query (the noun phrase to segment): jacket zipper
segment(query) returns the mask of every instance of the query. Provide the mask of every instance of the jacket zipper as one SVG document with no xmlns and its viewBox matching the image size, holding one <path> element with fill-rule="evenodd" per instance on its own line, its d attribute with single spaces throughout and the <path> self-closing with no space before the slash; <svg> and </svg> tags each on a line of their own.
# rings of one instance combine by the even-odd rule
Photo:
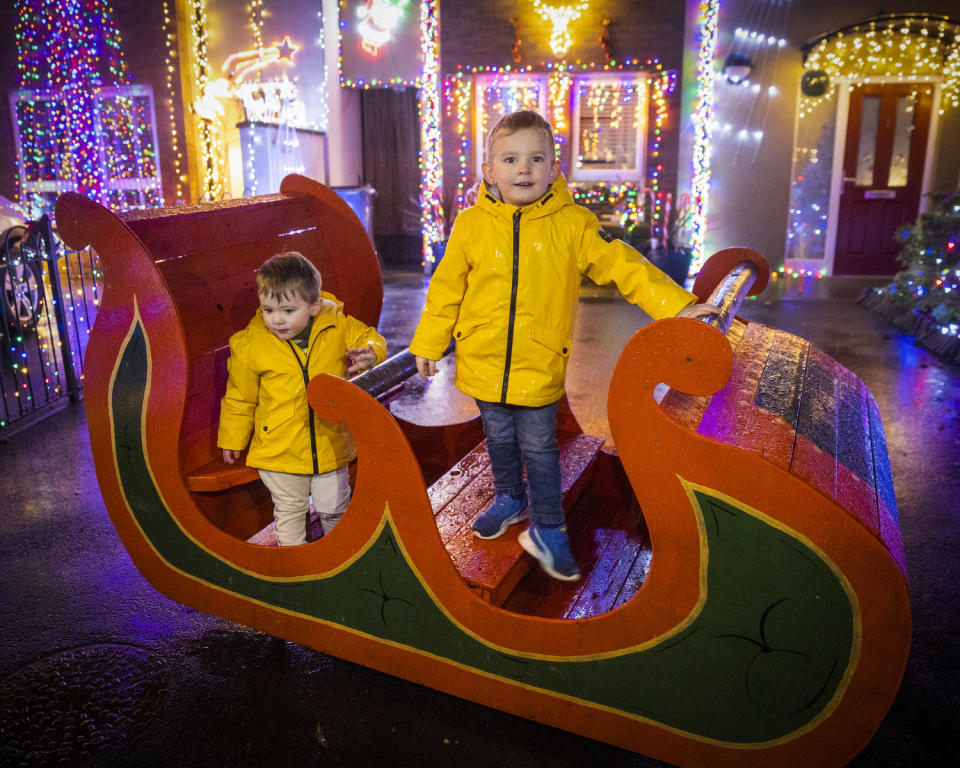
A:
<svg viewBox="0 0 960 768">
<path fill-rule="evenodd" d="M 506 355 L 500 403 L 506 404 L 512 353 L 518 289 L 519 267 L 519 239 L 521 210 L 517 210 L 513 216 L 513 267 L 510 309 L 508 322 Z"/>
<path fill-rule="evenodd" d="M 308 403 L 308 413 L 311 448 L 313 471 L 314 475 L 319 474 L 319 468 L 317 450 L 317 443 L 315 429 L 315 415 Z M 309 345 L 305 353 L 305 362 L 301 362 L 300 356 L 296 346 L 292 341 L 286 340 L 301 369 L 305 390 L 309 383 L 309 376 L 308 371 L 309 357 L 312 346 Z"/>
</svg>

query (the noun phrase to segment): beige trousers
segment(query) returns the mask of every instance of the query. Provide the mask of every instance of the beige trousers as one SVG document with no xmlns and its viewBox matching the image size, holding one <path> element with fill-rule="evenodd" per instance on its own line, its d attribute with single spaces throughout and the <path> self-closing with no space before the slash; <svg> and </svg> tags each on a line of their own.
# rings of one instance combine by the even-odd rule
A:
<svg viewBox="0 0 960 768">
<path fill-rule="evenodd" d="M 262 481 L 272 495 L 278 542 L 280 546 L 289 546 L 307 543 L 309 499 L 312 495 L 314 507 L 320 517 L 325 535 L 338 523 L 349 503 L 351 495 L 348 466 L 330 472 L 314 475 L 305 475 L 271 471 L 262 469 L 258 470 Z"/>
</svg>

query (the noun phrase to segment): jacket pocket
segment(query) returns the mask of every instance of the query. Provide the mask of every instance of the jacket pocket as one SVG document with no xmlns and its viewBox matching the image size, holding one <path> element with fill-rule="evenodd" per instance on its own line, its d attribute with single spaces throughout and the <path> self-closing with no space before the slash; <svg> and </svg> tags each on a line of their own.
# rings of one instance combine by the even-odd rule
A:
<svg viewBox="0 0 960 768">
<path fill-rule="evenodd" d="M 265 413 L 259 414 L 255 422 L 255 430 L 256 434 L 262 437 L 269 436 L 289 421 L 293 417 L 295 410 L 295 404 L 291 402 L 286 404 L 271 408 Z"/>
<path fill-rule="evenodd" d="M 490 324 L 491 320 L 489 317 L 482 317 L 480 318 L 474 318 L 458 322 L 454 330 L 454 339 L 458 342 L 466 339 L 478 329 Z"/>
<path fill-rule="evenodd" d="M 570 336 L 561 332 L 534 324 L 530 327 L 533 340 L 553 351 L 557 354 L 565 358 L 569 356 L 572 340 Z"/>
</svg>

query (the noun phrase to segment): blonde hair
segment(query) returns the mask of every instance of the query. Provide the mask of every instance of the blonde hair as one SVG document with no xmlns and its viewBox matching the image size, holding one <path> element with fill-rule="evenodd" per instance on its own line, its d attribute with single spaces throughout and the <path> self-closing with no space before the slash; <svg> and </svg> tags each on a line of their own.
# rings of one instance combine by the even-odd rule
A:
<svg viewBox="0 0 960 768">
<path fill-rule="evenodd" d="M 290 295 L 298 295 L 310 305 L 319 298 L 322 282 L 320 272 L 308 259 L 298 252 L 286 252 L 272 256 L 260 266 L 256 276 L 256 286 L 258 295 L 281 300 Z"/>
<path fill-rule="evenodd" d="M 509 136 L 521 130 L 532 128 L 541 131 L 548 140 L 552 159 L 555 154 L 554 136 L 551 125 L 539 114 L 533 111 L 525 110 L 504 115 L 497 121 L 487 134 L 485 149 L 485 156 L 488 162 L 491 157 L 491 150 L 494 142 L 501 134 Z"/>
</svg>

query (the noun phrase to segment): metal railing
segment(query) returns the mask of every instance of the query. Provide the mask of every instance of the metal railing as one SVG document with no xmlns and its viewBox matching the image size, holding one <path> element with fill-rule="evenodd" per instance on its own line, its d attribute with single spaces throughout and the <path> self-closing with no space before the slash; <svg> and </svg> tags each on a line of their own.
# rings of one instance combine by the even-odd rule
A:
<svg viewBox="0 0 960 768">
<path fill-rule="evenodd" d="M 43 216 L 38 220 L 11 227 L 0 235 L 0 285 L 3 291 L 0 312 L 0 434 L 8 428 L 41 416 L 63 402 L 78 400 L 83 386 L 83 356 L 98 308 L 101 283 L 99 259 L 90 248 L 79 251 L 67 250 L 54 235 L 49 218 Z"/>
</svg>

